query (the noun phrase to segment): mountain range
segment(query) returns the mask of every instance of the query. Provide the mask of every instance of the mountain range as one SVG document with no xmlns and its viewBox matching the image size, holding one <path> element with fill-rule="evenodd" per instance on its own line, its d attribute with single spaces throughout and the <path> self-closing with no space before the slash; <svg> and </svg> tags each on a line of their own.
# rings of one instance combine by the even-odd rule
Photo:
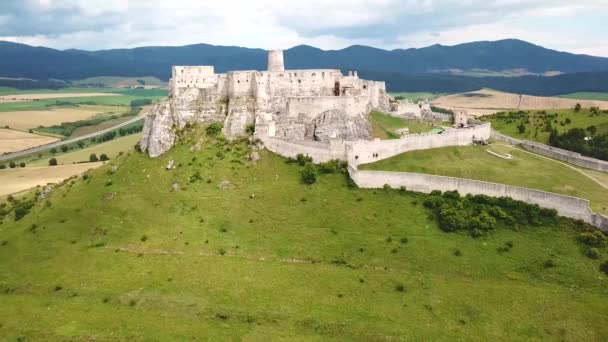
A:
<svg viewBox="0 0 608 342">
<path fill-rule="evenodd" d="M 460 89 L 494 84 L 497 89 L 503 84 L 516 89 L 530 82 L 539 87 L 554 83 L 558 84 L 556 91 L 562 91 L 565 84 L 572 81 L 573 76 L 541 77 L 534 76 L 512 77 L 470 77 L 451 75 L 450 71 L 462 71 L 481 70 L 485 72 L 501 73 L 516 70 L 525 74 L 576 74 L 575 79 L 595 79 L 590 84 L 578 87 L 576 91 L 603 91 L 608 77 L 608 58 L 580 55 L 556 51 L 519 40 L 507 40 L 475 42 L 451 46 L 435 45 L 423 48 L 387 50 L 358 45 L 339 50 L 324 50 L 309 46 L 301 45 L 285 50 L 285 63 L 287 69 L 314 68 L 335 68 L 345 70 L 358 70 L 362 76 L 387 80 L 391 90 L 412 90 L 411 81 L 426 82 L 432 85 L 414 89 L 432 91 L 451 84 Z M 75 80 L 97 76 L 155 76 L 163 80 L 169 80 L 171 65 L 214 65 L 217 73 L 232 70 L 264 70 L 266 66 L 266 50 L 229 46 L 219 46 L 200 44 L 176 47 L 146 47 L 92 51 L 74 50 L 59 50 L 8 42 L 0 42 L 0 77 L 17 78 Z M 442 85 L 437 82 L 447 82 Z"/>
</svg>

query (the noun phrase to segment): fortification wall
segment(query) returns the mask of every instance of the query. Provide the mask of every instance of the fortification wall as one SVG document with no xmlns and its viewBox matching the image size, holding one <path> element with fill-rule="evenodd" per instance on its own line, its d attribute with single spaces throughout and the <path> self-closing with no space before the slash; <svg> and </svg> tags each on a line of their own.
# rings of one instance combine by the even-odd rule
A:
<svg viewBox="0 0 608 342">
<path fill-rule="evenodd" d="M 178 93 L 174 90 L 181 88 L 203 88 L 214 87 L 217 82 L 217 76 L 215 75 L 213 66 L 173 66 L 172 71 L 172 80 L 171 84 L 173 88 L 174 93 Z"/>
<path fill-rule="evenodd" d="M 267 137 L 259 136 L 267 149 L 282 156 L 294 158 L 299 154 L 311 157 L 315 163 L 325 162 L 334 159 L 346 160 L 344 142 L 336 141 L 327 142 L 305 141 L 306 140 L 298 141 L 288 139 L 273 137 Z"/>
<path fill-rule="evenodd" d="M 369 103 L 366 98 L 358 98 L 350 96 L 318 96 L 316 97 L 292 97 L 288 99 L 287 106 L 287 110 L 288 116 L 297 117 L 301 114 L 307 114 L 308 118 L 312 119 L 318 114 L 328 110 L 341 109 L 351 116 L 356 116 L 369 112 Z"/>
<path fill-rule="evenodd" d="M 511 144 L 518 145 L 529 151 L 555 159 L 586 168 L 606 172 L 608 172 L 608 162 L 593 158 L 583 156 L 579 153 L 565 150 L 549 146 L 544 144 L 513 138 L 502 134 L 492 130 L 492 137 L 505 141 Z"/>
<path fill-rule="evenodd" d="M 388 140 L 359 141 L 349 142 L 351 149 L 350 162 L 356 165 L 361 164 L 374 162 L 392 157 L 396 155 L 410 151 L 436 148 L 450 146 L 464 146 L 471 145 L 474 140 L 485 140 L 489 138 L 491 129 L 489 122 L 478 126 L 450 131 L 445 132 L 441 134 L 415 134 L 406 136 L 402 139 Z"/>
<path fill-rule="evenodd" d="M 407 190 L 425 193 L 429 193 L 434 190 L 447 191 L 457 190 L 460 194 L 485 195 L 496 197 L 508 197 L 529 203 L 537 204 L 542 207 L 556 209 L 561 216 L 582 220 L 597 227 L 602 230 L 608 231 L 608 218 L 602 215 L 593 213 L 589 207 L 588 200 L 541 191 L 495 183 L 466 179 L 416 173 L 375 171 L 358 171 L 355 166 L 349 165 L 349 173 L 354 182 L 361 188 L 380 188 L 387 184 L 394 188 L 398 188 L 404 186 Z"/>
</svg>

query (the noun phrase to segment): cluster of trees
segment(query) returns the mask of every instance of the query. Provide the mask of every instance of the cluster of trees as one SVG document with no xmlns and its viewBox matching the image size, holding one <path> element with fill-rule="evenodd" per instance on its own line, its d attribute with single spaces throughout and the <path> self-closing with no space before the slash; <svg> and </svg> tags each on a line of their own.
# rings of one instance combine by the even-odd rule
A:
<svg viewBox="0 0 608 342">
<path fill-rule="evenodd" d="M 303 167 L 300 172 L 302 182 L 306 184 L 313 184 L 317 181 L 318 175 L 323 174 L 337 174 L 335 173 L 347 174 L 347 163 L 339 160 L 331 160 L 327 162 L 316 164 L 314 164 L 312 158 L 299 153 L 294 160 L 294 158 L 288 158 L 287 163 L 295 163 Z"/>
<path fill-rule="evenodd" d="M 521 225 L 528 225 L 539 226 L 545 224 L 554 224 L 557 218 L 556 210 L 542 208 L 537 205 L 533 205 L 506 197 L 495 198 L 484 195 L 467 195 L 463 197 L 456 191 L 447 191 L 443 193 L 434 190 L 424 202 L 424 206 L 433 212 L 442 230 L 448 232 L 464 231 L 475 237 L 483 236 L 494 230 L 501 225 L 507 227 L 517 227 Z"/>
<path fill-rule="evenodd" d="M 0 204 L 0 221 L 4 220 L 4 218 L 12 213 L 14 214 L 14 220 L 18 221 L 24 217 L 28 214 L 35 203 L 35 198 L 33 199 L 23 198 L 19 199 L 15 198 L 10 194 L 7 198 L 8 203 L 4 202 Z"/>
<path fill-rule="evenodd" d="M 587 129 L 577 128 L 573 128 L 562 134 L 559 134 L 554 128 L 551 132 L 549 139 L 549 144 L 552 146 L 579 153 L 586 156 L 608 161 L 608 133 L 601 134 L 597 134 L 597 127 L 593 126 L 589 126 Z"/>
<path fill-rule="evenodd" d="M 16 162 L 12 161 L 10 161 L 8 167 L 12 169 L 17 167 L 18 166 L 22 168 L 26 167 L 26 163 L 24 162 L 20 162 L 18 165 Z M 0 164 L 0 169 L 6 169 L 7 167 L 7 165 L 5 164 Z"/>
</svg>

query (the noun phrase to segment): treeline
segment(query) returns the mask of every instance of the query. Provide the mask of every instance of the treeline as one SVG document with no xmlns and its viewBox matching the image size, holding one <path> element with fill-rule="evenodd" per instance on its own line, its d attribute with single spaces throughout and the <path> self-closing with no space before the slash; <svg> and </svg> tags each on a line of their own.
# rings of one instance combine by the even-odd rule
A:
<svg viewBox="0 0 608 342">
<path fill-rule="evenodd" d="M 597 128 L 594 126 L 590 126 L 586 129 L 578 128 L 573 128 L 562 134 L 558 134 L 557 130 L 553 129 L 549 137 L 549 144 L 552 146 L 579 153 L 586 156 L 603 160 L 608 161 L 608 133 L 601 134 L 597 134 Z"/>
<path fill-rule="evenodd" d="M 4 78 L 0 78 L 0 87 L 7 87 L 14 88 L 22 90 L 33 89 L 53 89 L 55 90 L 64 88 L 70 85 L 68 83 L 63 81 L 55 80 L 41 80 Z"/>
</svg>

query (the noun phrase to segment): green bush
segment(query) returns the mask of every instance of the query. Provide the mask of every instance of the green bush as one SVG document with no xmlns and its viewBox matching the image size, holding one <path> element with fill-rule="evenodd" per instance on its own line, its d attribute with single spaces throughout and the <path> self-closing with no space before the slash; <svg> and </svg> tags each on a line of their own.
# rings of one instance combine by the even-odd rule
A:
<svg viewBox="0 0 608 342">
<path fill-rule="evenodd" d="M 296 161 L 300 166 L 304 166 L 309 163 L 311 163 L 313 162 L 312 157 L 306 156 L 302 154 L 298 154 L 296 157 Z"/>
<path fill-rule="evenodd" d="M 4 164 L 0 164 L 0 169 L 6 169 L 6 165 Z"/>
<path fill-rule="evenodd" d="M 317 178 L 317 171 L 315 165 L 311 163 L 307 163 L 301 171 L 301 177 L 302 181 L 306 184 L 312 184 L 316 182 Z"/>
<path fill-rule="evenodd" d="M 599 259 L 601 255 L 601 254 L 598 248 L 592 247 L 588 249 L 586 253 L 586 256 L 592 259 Z"/>
<path fill-rule="evenodd" d="M 211 124 L 206 128 L 206 134 L 210 136 L 216 136 L 222 132 L 223 127 L 222 123 L 216 122 L 215 122 Z"/>
<path fill-rule="evenodd" d="M 109 159 L 107 155 L 105 154 L 101 154 L 99 158 L 100 161 L 108 161 Z"/>
<path fill-rule="evenodd" d="M 578 241 L 588 247 L 597 248 L 603 248 L 608 246 L 608 238 L 605 234 L 600 231 L 595 231 L 591 232 L 585 232 L 580 234 L 577 238 Z"/>
<path fill-rule="evenodd" d="M 97 162 L 98 160 L 98 158 L 96 154 L 95 153 L 91 153 L 93 154 L 90 154 L 89 159 L 90 162 Z"/>
<path fill-rule="evenodd" d="M 606 261 L 602 263 L 599 267 L 600 271 L 608 275 L 608 261 Z"/>
<path fill-rule="evenodd" d="M 16 166 L 15 162 L 11 161 L 9 164 L 9 166 L 11 169 L 16 167 L 17 165 Z"/>
<path fill-rule="evenodd" d="M 18 165 L 22 168 L 26 167 L 26 163 L 24 162 L 22 162 Z"/>
<path fill-rule="evenodd" d="M 57 158 L 51 158 L 49 161 L 49 166 L 56 166 L 58 163 L 56 159 Z"/>
</svg>

